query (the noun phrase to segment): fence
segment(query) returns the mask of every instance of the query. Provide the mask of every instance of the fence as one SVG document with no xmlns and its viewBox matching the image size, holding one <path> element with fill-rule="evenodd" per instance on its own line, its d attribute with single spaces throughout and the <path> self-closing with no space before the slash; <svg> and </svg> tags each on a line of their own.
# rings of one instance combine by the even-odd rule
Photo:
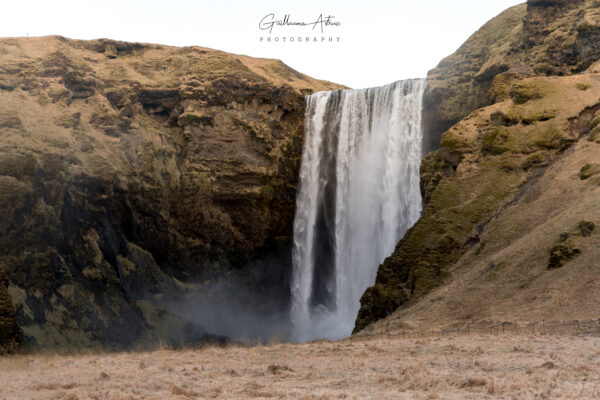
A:
<svg viewBox="0 0 600 400">
<path fill-rule="evenodd" d="M 600 336 L 600 319 L 594 320 L 552 321 L 546 321 L 526 323 L 505 322 L 497 323 L 473 323 L 455 322 L 447 328 L 436 329 L 409 330 L 398 328 L 394 329 L 394 332 L 364 332 L 358 335 L 358 337 L 396 337 L 413 338 L 440 337 L 456 335 L 487 334 L 497 335 L 510 333 L 515 334 L 539 334 L 543 335 L 552 334 L 591 335 Z"/>
</svg>

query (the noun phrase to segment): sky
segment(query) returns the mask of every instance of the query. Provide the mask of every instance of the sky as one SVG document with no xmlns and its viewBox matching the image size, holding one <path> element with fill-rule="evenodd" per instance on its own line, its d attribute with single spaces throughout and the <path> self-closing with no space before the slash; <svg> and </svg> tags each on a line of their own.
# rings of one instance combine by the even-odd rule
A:
<svg viewBox="0 0 600 400">
<path fill-rule="evenodd" d="M 525 1 L 503 0 L 486 1 L 478 0 L 360 0 L 302 0 L 298 1 L 276 0 L 183 0 L 157 1 L 153 0 L 57 1 L 12 1 L 3 4 L 0 37 L 59 35 L 76 39 L 92 39 L 101 38 L 182 46 L 196 45 L 254 57 L 277 58 L 298 71 L 319 79 L 324 79 L 355 88 L 378 86 L 404 79 L 423 77 L 445 57 L 451 54 L 473 33 L 487 21 L 507 8 Z M 284 20 L 285 15 L 289 15 L 289 22 L 308 24 L 304 26 L 293 25 L 275 26 L 271 32 L 260 29 L 260 22 Z M 339 25 L 314 24 L 321 17 Z"/>
</svg>

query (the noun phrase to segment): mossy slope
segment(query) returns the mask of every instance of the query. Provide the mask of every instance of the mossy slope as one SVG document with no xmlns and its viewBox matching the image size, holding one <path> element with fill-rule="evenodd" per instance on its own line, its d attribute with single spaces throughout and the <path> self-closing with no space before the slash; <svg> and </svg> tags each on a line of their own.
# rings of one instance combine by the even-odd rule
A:
<svg viewBox="0 0 600 400">
<path fill-rule="evenodd" d="M 454 271 L 466 262 L 466 257 L 477 259 L 508 246 L 518 237 L 518 232 L 491 233 L 490 227 L 500 223 L 509 209 L 517 213 L 526 196 L 533 196 L 548 169 L 560 164 L 565 156 L 575 151 L 600 151 L 596 142 L 590 140 L 599 128 L 594 119 L 600 114 L 600 74 L 584 74 L 567 77 L 518 77 L 502 82 L 502 87 L 493 88 L 502 94 L 502 101 L 474 112 L 443 134 L 439 150 L 428 155 L 421 165 L 421 183 L 425 204 L 423 215 L 399 243 L 394 252 L 379 268 L 376 284 L 363 295 L 355 331 L 359 331 L 374 321 L 388 315 L 401 305 L 402 315 L 408 318 L 412 310 L 420 305 L 434 288 L 463 278 Z M 504 276 L 506 265 L 514 265 L 511 259 L 492 257 L 488 264 L 493 266 L 496 276 Z M 596 184 L 582 183 L 580 189 L 586 203 L 598 195 Z M 539 268 L 547 272 L 552 245 L 547 245 Z M 543 225 L 552 214 L 538 216 L 537 224 Z M 600 216 L 596 210 L 585 216 L 590 222 Z M 572 257 L 567 259 L 589 264 L 589 258 Z M 592 246 L 598 236 L 593 235 L 585 241 L 587 247 Z M 595 177 L 581 179 L 579 172 L 574 179 L 579 183 Z M 582 161 L 585 178 L 590 168 Z M 485 281 L 492 285 L 494 281 L 481 278 L 480 283 Z M 585 217 L 572 212 L 574 219 Z M 578 205 L 566 203 L 565 208 Z M 557 231 L 553 234 L 558 238 L 561 232 Z M 547 185 L 559 184 L 551 181 Z"/>
</svg>

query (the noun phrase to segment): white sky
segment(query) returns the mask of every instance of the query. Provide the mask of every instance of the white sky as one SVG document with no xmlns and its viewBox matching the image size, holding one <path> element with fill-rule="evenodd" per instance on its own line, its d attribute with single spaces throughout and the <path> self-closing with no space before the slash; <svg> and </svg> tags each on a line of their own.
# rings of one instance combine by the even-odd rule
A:
<svg viewBox="0 0 600 400">
<path fill-rule="evenodd" d="M 155 0 L 57 1 L 43 0 L 39 1 L 9 0 L 2 5 L 2 21 L 0 25 L 0 37 L 17 36 L 36 36 L 56 34 L 78 39 L 108 38 L 129 41 L 147 42 L 181 46 L 196 45 L 258 57 L 278 58 L 299 71 L 317 78 L 329 80 L 355 88 L 376 86 L 402 79 L 422 77 L 444 57 L 452 53 L 484 23 L 505 9 L 525 0 L 420 0 L 416 1 L 400 0 L 245 0 Z M 341 43 L 260 43 L 259 38 L 268 36 L 257 27 L 261 18 L 270 13 L 275 13 L 276 20 L 290 13 L 292 21 L 315 21 L 320 14 L 334 16 L 342 25 L 338 27 L 325 27 L 325 36 L 341 37 Z M 313 36 L 310 27 L 275 27 L 271 36 Z"/>
</svg>

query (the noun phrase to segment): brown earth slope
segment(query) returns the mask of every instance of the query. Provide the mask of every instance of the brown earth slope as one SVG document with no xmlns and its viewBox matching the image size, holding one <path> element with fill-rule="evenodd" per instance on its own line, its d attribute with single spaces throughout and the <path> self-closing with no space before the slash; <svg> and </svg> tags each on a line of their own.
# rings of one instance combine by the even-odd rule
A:
<svg viewBox="0 0 600 400">
<path fill-rule="evenodd" d="M 600 146 L 600 70 L 591 61 L 600 57 L 595 51 L 598 42 L 587 38 L 600 32 L 600 16 L 594 2 L 578 1 L 562 5 L 516 6 L 482 28 L 452 59 L 463 59 L 465 48 L 477 53 L 476 37 L 491 34 L 496 23 L 514 15 L 515 36 L 507 35 L 507 43 L 495 42 L 499 49 L 511 45 L 513 37 L 523 43 L 536 43 L 519 62 L 489 81 L 489 106 L 474 111 L 443 134 L 439 148 L 427 156 L 421 165 L 421 187 L 425 204 L 423 215 L 379 268 L 376 284 L 364 293 L 355 331 L 400 309 L 393 318 L 400 323 L 435 324 L 457 320 L 505 319 L 596 318 L 600 300 L 600 263 L 598 225 L 600 221 Z M 470 104 L 455 113 L 454 119 L 478 105 L 480 82 L 462 69 L 453 75 L 438 68 L 429 78 L 430 83 L 438 75 L 444 78 L 431 86 L 433 91 L 440 82 L 448 85 L 450 95 L 442 98 L 447 105 Z M 499 52 L 495 64 L 510 61 L 514 54 Z M 560 33 L 562 48 L 553 41 Z M 517 23 L 520 12 L 526 12 L 521 23 Z M 570 51 L 577 57 L 567 58 Z"/>
<path fill-rule="evenodd" d="M 19 339 L 13 315 L 28 341 L 41 347 L 94 345 L 121 346 L 165 340 L 193 340 L 205 334 L 198 328 L 159 308 L 164 294 L 204 285 L 221 276 L 243 276 L 248 285 L 272 288 L 264 295 L 287 299 L 288 262 L 274 268 L 267 257 L 288 259 L 303 126 L 304 94 L 341 87 L 302 75 L 276 60 L 254 59 L 199 47 L 181 48 L 106 40 L 80 41 L 57 37 L 0 39 L 0 209 L 0 348 L 12 348 Z"/>
</svg>

